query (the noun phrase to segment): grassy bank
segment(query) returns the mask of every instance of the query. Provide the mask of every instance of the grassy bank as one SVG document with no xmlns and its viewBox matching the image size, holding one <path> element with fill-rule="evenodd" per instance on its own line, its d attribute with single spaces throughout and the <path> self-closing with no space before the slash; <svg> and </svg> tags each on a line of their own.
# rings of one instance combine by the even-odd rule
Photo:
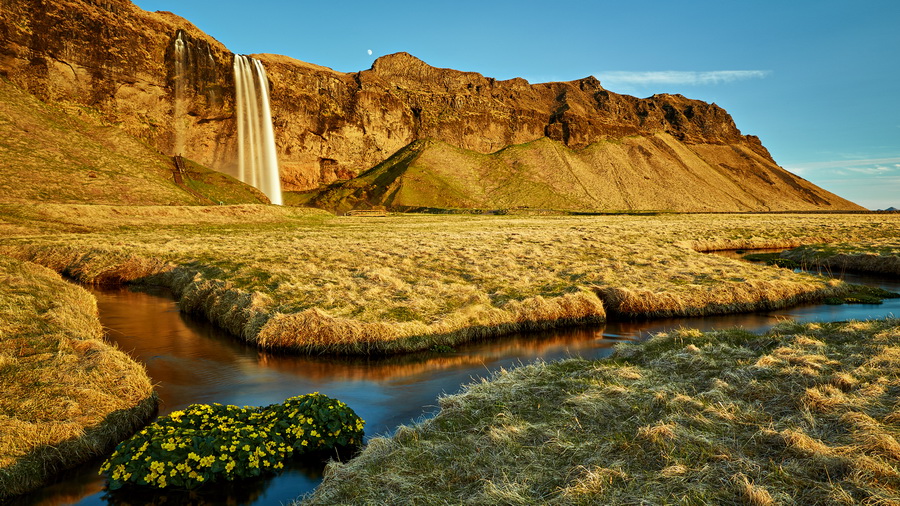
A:
<svg viewBox="0 0 900 506">
<path fill-rule="evenodd" d="M 893 276 L 900 276 L 900 239 L 896 237 L 852 243 L 843 242 L 824 245 L 809 245 L 800 247 L 784 253 L 783 256 L 811 269 L 819 269 L 838 274 L 845 271 L 885 274 Z"/>
<path fill-rule="evenodd" d="M 716 314 L 777 308 L 838 294 L 846 288 L 839 282 L 697 252 L 725 248 L 784 247 L 838 241 L 882 240 L 893 235 L 899 218 L 892 215 L 713 215 L 501 217 L 411 215 L 376 219 L 331 217 L 317 212 L 256 206 L 221 206 L 188 211 L 190 220 L 171 209 L 149 208 L 130 212 L 123 222 L 116 215 L 118 208 L 87 209 L 86 205 L 70 216 L 63 206 L 51 210 L 53 234 L 42 234 L 32 209 L 7 207 L 8 223 L 31 233 L 12 233 L 0 241 L 0 252 L 50 267 L 87 283 L 148 282 L 171 286 L 180 297 L 182 310 L 203 314 L 212 321 L 260 347 L 331 353 L 390 353 L 425 349 L 518 331 L 599 321 L 607 317 L 626 318 Z M 80 233 L 64 234 L 61 229 L 72 226 Z"/>
<path fill-rule="evenodd" d="M 621 345 L 612 358 L 594 361 L 573 360 L 524 366 L 465 388 L 462 394 L 443 397 L 436 417 L 411 427 L 401 427 L 392 438 L 373 438 L 360 456 L 345 464 L 330 463 L 323 483 L 303 504 L 666 504 L 897 504 L 900 494 L 900 319 L 822 324 L 782 324 L 763 336 L 736 330 L 708 333 L 688 329 L 656 336 L 644 344 Z"/>
<path fill-rule="evenodd" d="M 95 299 L 84 290 L 62 280 L 59 275 L 43 267 L 0 256 L 0 499 L 39 487 L 55 472 L 71 467 L 103 453 L 129 435 L 155 412 L 156 400 L 150 380 L 141 366 L 103 340 Z"/>
</svg>

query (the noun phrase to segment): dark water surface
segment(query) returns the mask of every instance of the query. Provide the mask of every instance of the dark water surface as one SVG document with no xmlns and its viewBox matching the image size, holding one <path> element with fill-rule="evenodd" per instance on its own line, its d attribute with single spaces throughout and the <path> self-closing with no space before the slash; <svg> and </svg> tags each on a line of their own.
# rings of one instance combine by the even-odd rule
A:
<svg viewBox="0 0 900 506">
<path fill-rule="evenodd" d="M 575 356 L 595 358 L 609 355 L 616 342 L 643 338 L 652 333 L 680 327 L 706 330 L 737 327 L 762 332 L 781 320 L 818 321 L 862 320 L 900 314 L 900 299 L 887 299 L 883 305 L 806 305 L 778 311 L 697 318 L 678 318 L 640 322 L 610 322 L 602 326 L 513 336 L 459 347 L 449 354 L 427 353 L 389 358 L 344 358 L 289 356 L 266 353 L 244 344 L 203 320 L 180 313 L 170 294 L 162 289 L 136 293 L 127 289 L 89 288 L 98 300 L 101 321 L 108 331 L 108 338 L 145 365 L 160 394 L 160 415 L 197 403 L 214 403 L 242 405 L 264 405 L 282 402 L 285 398 L 317 391 L 347 402 L 366 422 L 366 437 L 391 434 L 398 425 L 411 423 L 435 413 L 440 394 L 458 392 L 461 385 L 489 375 L 494 371 L 538 360 L 550 361 Z M 321 479 L 321 461 L 300 462 L 277 477 L 241 483 L 238 487 L 205 486 L 193 498 L 156 496 L 109 496 L 98 474 L 100 459 L 63 475 L 60 482 L 23 497 L 13 504 L 136 504 L 196 502 L 214 504 L 266 504 L 288 502 L 313 489 Z M 900 292 L 900 279 L 845 274 L 836 276 L 851 282 L 874 285 Z"/>
</svg>

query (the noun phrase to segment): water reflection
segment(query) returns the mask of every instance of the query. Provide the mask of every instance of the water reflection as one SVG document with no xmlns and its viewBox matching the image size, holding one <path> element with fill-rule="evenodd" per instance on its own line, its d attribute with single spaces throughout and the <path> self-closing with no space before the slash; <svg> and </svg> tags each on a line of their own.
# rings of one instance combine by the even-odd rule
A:
<svg viewBox="0 0 900 506">
<path fill-rule="evenodd" d="M 778 311 L 698 318 L 679 318 L 634 322 L 611 322 L 601 326 L 522 335 L 468 344 L 446 354 L 428 353 L 382 358 L 352 358 L 287 356 L 263 352 L 238 341 L 201 319 L 180 313 L 170 295 L 160 288 L 144 293 L 121 289 L 90 289 L 98 300 L 101 318 L 110 338 L 144 365 L 159 388 L 162 415 L 195 403 L 262 405 L 282 402 L 287 397 L 317 391 L 344 401 L 367 421 L 366 436 L 389 434 L 400 424 L 407 424 L 434 413 L 439 395 L 457 392 L 461 385 L 496 371 L 539 359 L 548 361 L 577 356 L 596 359 L 610 354 L 615 343 L 624 339 L 640 339 L 657 332 L 683 327 L 705 330 L 738 327 L 761 332 L 783 319 L 826 321 L 877 318 L 900 313 L 900 299 L 889 299 L 883 305 L 803 306 Z M 277 477 L 245 483 L 234 489 L 219 486 L 204 488 L 190 496 L 107 494 L 97 473 L 101 461 L 92 462 L 62 476 L 60 482 L 21 498 L 12 504 L 147 504 L 156 503 L 263 504 L 287 502 L 314 488 L 322 478 L 320 458 L 297 463 Z M 900 280 L 846 275 L 847 281 L 871 283 L 895 291 L 900 290 Z"/>
</svg>

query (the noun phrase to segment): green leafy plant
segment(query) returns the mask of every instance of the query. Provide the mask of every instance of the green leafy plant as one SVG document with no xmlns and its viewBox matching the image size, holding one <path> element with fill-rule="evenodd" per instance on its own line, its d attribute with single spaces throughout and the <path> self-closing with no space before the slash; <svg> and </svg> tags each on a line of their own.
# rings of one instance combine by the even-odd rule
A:
<svg viewBox="0 0 900 506">
<path fill-rule="evenodd" d="M 162 488 L 173 487 L 191 489 L 210 481 L 240 479 L 278 472 L 284 467 L 284 461 L 296 454 L 342 446 L 358 445 L 362 442 L 364 422 L 344 403 L 317 392 L 287 399 L 284 403 L 261 407 L 244 407 L 216 404 L 196 404 L 163 417 L 131 438 L 119 444 L 113 454 L 103 465 L 100 472 L 107 476 L 110 490 L 116 490 L 128 483 Z"/>
</svg>

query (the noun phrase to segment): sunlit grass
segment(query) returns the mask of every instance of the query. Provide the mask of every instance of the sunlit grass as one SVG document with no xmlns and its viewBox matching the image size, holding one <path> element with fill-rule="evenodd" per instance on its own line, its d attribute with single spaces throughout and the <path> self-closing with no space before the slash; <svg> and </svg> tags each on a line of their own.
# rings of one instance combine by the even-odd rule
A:
<svg viewBox="0 0 900 506">
<path fill-rule="evenodd" d="M 132 432 L 149 417 L 156 407 L 156 398 L 144 369 L 123 353 L 103 341 L 95 300 L 88 292 L 61 279 L 59 275 L 43 267 L 0 256 L 0 499 L 35 488 L 55 472 L 78 464 L 103 453 Z"/>
<path fill-rule="evenodd" d="M 900 500 L 900 320 L 824 324 L 782 324 L 763 336 L 736 330 L 707 333 L 687 329 L 659 335 L 644 344 L 623 344 L 612 358 L 592 361 L 578 359 L 524 366 L 465 387 L 463 393 L 441 398 L 441 411 L 432 419 L 398 430 L 393 437 L 372 439 L 360 456 L 345 464 L 330 463 L 323 483 L 305 504 L 456 503 L 497 504 L 894 504 Z"/>
<path fill-rule="evenodd" d="M 895 231 L 897 217 L 849 215 L 711 215 L 498 217 L 413 215 L 373 219 L 328 217 L 318 213 L 259 206 L 225 206 L 195 209 L 131 208 L 120 222 L 117 208 L 107 207 L 94 211 L 83 206 L 70 216 L 63 205 L 51 210 L 56 234 L 7 238 L 0 247 L 4 253 L 39 263 L 88 283 L 152 282 L 171 286 L 181 298 L 181 309 L 202 314 L 229 331 L 263 347 L 319 352 L 385 353 L 426 349 L 515 331 L 598 321 L 612 314 L 619 318 L 718 314 L 776 308 L 833 295 L 845 289 L 840 282 L 696 252 L 720 248 L 784 247 L 837 241 L 883 240 Z M 34 226 L 34 209 L 10 208 L 11 221 Z M 80 227 L 78 234 L 59 234 L 60 222 Z"/>
<path fill-rule="evenodd" d="M 801 247 L 784 254 L 784 257 L 814 269 L 820 269 L 838 273 L 845 271 L 865 272 L 885 274 L 900 276 L 900 229 L 893 237 L 875 238 L 869 240 L 854 242 L 841 242 L 824 245 L 810 245 Z"/>
</svg>

